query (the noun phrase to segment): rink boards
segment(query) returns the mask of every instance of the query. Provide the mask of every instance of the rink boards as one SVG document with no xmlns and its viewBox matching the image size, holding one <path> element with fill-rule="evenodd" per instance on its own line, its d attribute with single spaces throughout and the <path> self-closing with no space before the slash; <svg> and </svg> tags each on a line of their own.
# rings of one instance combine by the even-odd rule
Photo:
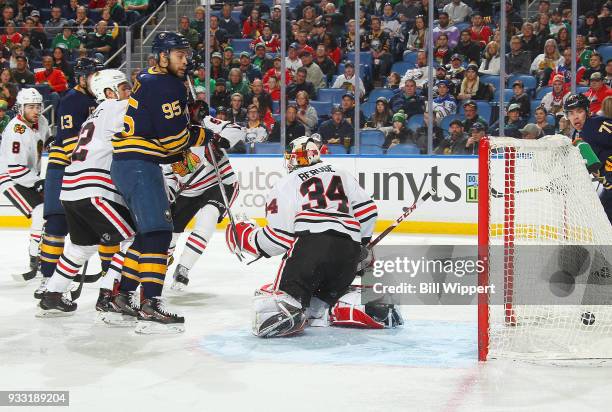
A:
<svg viewBox="0 0 612 412">
<path fill-rule="evenodd" d="M 371 194 L 379 209 L 379 217 L 376 230 L 381 231 L 399 216 L 403 207 L 411 205 L 416 197 L 427 192 L 431 187 L 436 190 L 437 195 L 421 206 L 404 222 L 395 231 L 399 233 L 419 233 L 476 235 L 477 219 L 477 156 L 408 156 L 348 155 L 346 156 L 327 156 L 323 159 L 330 164 L 349 171 L 357 177 L 361 185 Z M 241 191 L 233 206 L 234 213 L 244 213 L 262 224 L 264 220 L 266 195 L 276 182 L 286 174 L 283 157 L 279 155 L 233 155 L 231 160 L 240 182 Z M 30 224 L 3 196 L 0 200 L 0 227 L 26 227 Z M 46 156 L 43 160 L 43 169 L 46 164 Z"/>
</svg>

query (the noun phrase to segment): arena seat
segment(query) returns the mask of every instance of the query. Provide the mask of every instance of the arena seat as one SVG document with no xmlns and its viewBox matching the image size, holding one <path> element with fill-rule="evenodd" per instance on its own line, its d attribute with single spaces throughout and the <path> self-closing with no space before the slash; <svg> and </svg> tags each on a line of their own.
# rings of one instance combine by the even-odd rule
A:
<svg viewBox="0 0 612 412">
<path fill-rule="evenodd" d="M 346 148 L 343 145 L 339 144 L 328 144 L 327 146 L 329 153 L 330 154 L 339 155 L 343 154 L 347 154 Z M 351 147 L 349 152 L 352 153 L 354 149 Z"/>
<path fill-rule="evenodd" d="M 382 97 L 386 97 L 389 101 L 393 96 L 395 94 L 393 90 L 385 88 L 374 88 L 370 93 L 368 100 L 371 101 L 375 102 L 377 98 Z"/>
<path fill-rule="evenodd" d="M 373 63 L 372 54 L 369 52 L 360 52 L 360 64 L 364 64 L 371 68 Z M 354 63 L 355 61 L 355 52 L 348 52 L 345 59 Z"/>
<path fill-rule="evenodd" d="M 360 133 L 360 144 L 363 145 L 382 146 L 385 140 L 385 136 L 383 132 L 379 130 L 362 130 Z"/>
<path fill-rule="evenodd" d="M 338 104 L 341 102 L 342 96 L 345 92 L 345 89 L 331 88 L 321 88 L 318 92 L 318 101 L 330 102 L 333 104 Z"/>
<path fill-rule="evenodd" d="M 601 45 L 597 50 L 602 56 L 602 60 L 605 65 L 607 61 L 607 60 L 612 58 L 612 45 L 608 44 L 604 45 Z"/>
<path fill-rule="evenodd" d="M 499 76 L 489 75 L 483 75 L 479 77 L 482 82 L 486 84 L 492 84 L 495 88 L 496 90 L 500 89 L 500 78 Z"/>
<path fill-rule="evenodd" d="M 375 102 L 370 101 L 366 101 L 360 105 L 360 107 L 366 117 L 369 118 L 371 117 L 375 110 Z"/>
<path fill-rule="evenodd" d="M 388 148 L 386 153 L 393 155 L 419 155 L 421 152 L 417 146 L 413 144 L 398 144 Z"/>
<path fill-rule="evenodd" d="M 377 145 L 373 145 L 365 144 L 362 143 L 360 146 L 360 154 L 368 154 L 373 155 L 384 154 L 384 150 L 381 146 Z"/>
<path fill-rule="evenodd" d="M 245 51 L 251 52 L 250 45 L 250 44 L 252 40 L 250 39 L 231 39 L 231 44 L 234 49 L 234 54 L 237 55 L 242 52 Z"/>
<path fill-rule="evenodd" d="M 415 52 L 409 51 L 405 51 L 403 55 L 403 61 L 407 63 L 410 63 L 415 66 L 417 58 L 417 53 Z"/>
<path fill-rule="evenodd" d="M 416 131 L 419 127 L 423 126 L 424 120 L 424 115 L 422 114 L 414 114 L 408 119 L 406 123 L 406 127 L 414 131 Z"/>
<path fill-rule="evenodd" d="M 310 105 L 316 110 L 319 117 L 323 115 L 325 115 L 330 116 L 333 105 L 331 101 L 320 101 L 310 100 Z"/>
<path fill-rule="evenodd" d="M 396 62 L 392 64 L 391 70 L 392 72 L 396 72 L 402 76 L 406 73 L 406 71 L 413 68 L 414 66 L 415 65 L 408 62 L 402 61 L 400 62 Z"/>
<path fill-rule="evenodd" d="M 281 143 L 275 142 L 266 142 L 262 143 L 255 143 L 253 153 L 258 154 L 278 154 L 282 153 Z"/>
<path fill-rule="evenodd" d="M 537 81 L 535 77 L 530 75 L 519 74 L 517 75 L 511 75 L 508 79 L 508 87 L 510 88 L 512 87 L 512 83 L 517 80 L 521 80 L 522 81 L 525 88 L 525 89 L 534 90 L 537 88 Z"/>
<path fill-rule="evenodd" d="M 547 86 L 540 88 L 536 93 L 535 98 L 537 99 L 541 99 L 548 93 L 552 91 L 552 86 Z"/>
</svg>

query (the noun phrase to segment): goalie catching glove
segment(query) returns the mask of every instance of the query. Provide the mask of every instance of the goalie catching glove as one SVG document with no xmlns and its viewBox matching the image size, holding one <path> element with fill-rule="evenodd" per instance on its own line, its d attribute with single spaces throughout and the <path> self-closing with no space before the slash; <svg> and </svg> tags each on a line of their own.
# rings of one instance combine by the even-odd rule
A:
<svg viewBox="0 0 612 412">
<path fill-rule="evenodd" d="M 230 223 L 227 225 L 225 233 L 227 246 L 232 253 L 236 253 L 242 251 L 247 253 L 257 258 L 261 256 L 262 254 L 255 242 L 255 235 L 258 228 L 253 222 L 244 221 L 242 222 L 236 222 L 236 232 L 235 234 Z"/>
</svg>

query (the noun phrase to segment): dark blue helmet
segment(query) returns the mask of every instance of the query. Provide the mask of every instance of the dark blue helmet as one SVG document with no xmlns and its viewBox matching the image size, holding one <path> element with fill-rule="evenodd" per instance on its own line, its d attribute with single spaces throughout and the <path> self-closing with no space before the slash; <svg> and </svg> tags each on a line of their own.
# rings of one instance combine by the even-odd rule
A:
<svg viewBox="0 0 612 412">
<path fill-rule="evenodd" d="M 105 67 L 99 60 L 92 58 L 86 57 L 78 59 L 74 67 L 75 76 L 78 80 L 82 76 L 87 76 L 94 73 L 104 69 Z"/>
<path fill-rule="evenodd" d="M 173 32 L 165 31 L 157 34 L 154 39 L 152 43 L 152 51 L 157 57 L 161 52 L 169 53 L 173 49 L 190 49 L 190 45 L 187 39 L 183 35 Z"/>
</svg>

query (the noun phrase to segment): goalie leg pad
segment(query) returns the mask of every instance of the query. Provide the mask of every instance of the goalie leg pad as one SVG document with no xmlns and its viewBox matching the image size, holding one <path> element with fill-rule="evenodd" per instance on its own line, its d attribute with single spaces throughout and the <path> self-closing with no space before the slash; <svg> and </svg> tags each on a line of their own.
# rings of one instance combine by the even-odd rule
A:
<svg viewBox="0 0 612 412">
<path fill-rule="evenodd" d="M 284 292 L 273 290 L 272 285 L 266 285 L 256 291 L 253 300 L 254 315 L 253 322 L 253 335 L 264 338 L 288 336 L 302 332 L 306 323 L 306 319 L 302 306 L 299 301 Z"/>
</svg>

